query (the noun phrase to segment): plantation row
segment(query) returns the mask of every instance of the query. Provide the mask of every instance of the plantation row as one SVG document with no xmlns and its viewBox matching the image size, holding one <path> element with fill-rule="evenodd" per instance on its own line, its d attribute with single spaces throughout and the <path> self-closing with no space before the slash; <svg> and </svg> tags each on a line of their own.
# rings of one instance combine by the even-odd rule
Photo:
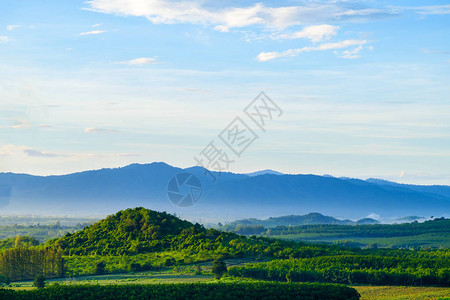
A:
<svg viewBox="0 0 450 300">
<path fill-rule="evenodd" d="M 328 282 L 350 284 L 398 285 L 411 286 L 433 285 L 444 286 L 450 286 L 450 260 L 443 257 L 436 257 L 432 259 L 387 257 L 371 256 L 342 255 L 344 256 L 318 257 L 307 259 L 298 259 L 276 260 L 265 263 L 248 264 L 244 266 L 230 268 L 229 273 L 231 276 L 268 280 L 297 282 Z"/>
<path fill-rule="evenodd" d="M 65 299 L 69 300 L 88 299 L 195 299 L 238 299 L 242 300 L 251 299 L 300 299 L 307 300 L 311 299 L 350 300 L 355 300 L 359 299 L 359 295 L 355 289 L 339 285 L 309 284 L 311 283 L 296 284 L 274 283 L 254 282 L 256 283 L 220 283 L 172 284 L 142 285 L 109 285 L 105 286 L 93 285 L 77 285 L 71 286 L 55 285 L 45 288 L 33 290 L 21 290 L 16 291 L 5 289 L 0 289 L 0 299 Z"/>
<path fill-rule="evenodd" d="M 62 252 L 57 250 L 34 248 L 28 248 L 21 247 L 17 248 L 9 249 L 0 252 L 0 274 L 4 279 L 1 281 L 32 279 L 37 275 L 43 275 L 47 278 L 60 277 L 64 276 L 65 270 L 64 265 L 64 261 L 62 257 Z"/>
</svg>

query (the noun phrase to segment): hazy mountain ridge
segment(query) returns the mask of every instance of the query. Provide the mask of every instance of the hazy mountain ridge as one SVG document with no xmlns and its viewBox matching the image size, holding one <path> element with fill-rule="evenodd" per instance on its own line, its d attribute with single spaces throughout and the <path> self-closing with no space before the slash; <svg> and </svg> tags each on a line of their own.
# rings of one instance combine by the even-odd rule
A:
<svg viewBox="0 0 450 300">
<path fill-rule="evenodd" d="M 272 217 L 265 219 L 257 219 L 253 218 L 238 220 L 228 223 L 224 226 L 231 227 L 235 227 L 239 225 L 256 226 L 263 226 L 266 228 L 270 228 L 280 226 L 294 226 L 301 225 L 324 224 L 329 224 L 350 225 L 356 223 L 348 219 L 344 220 L 340 220 L 329 216 L 325 216 L 319 213 L 310 213 L 305 215 L 291 215 L 276 217 Z"/>
<path fill-rule="evenodd" d="M 186 217 L 219 220 L 228 220 L 251 217 L 260 218 L 279 215 L 300 215 L 315 211 L 325 215 L 342 216 L 346 218 L 359 219 L 370 214 L 376 214 L 390 218 L 419 215 L 424 216 L 438 216 L 450 211 L 450 198 L 444 193 L 448 187 L 440 187 L 441 192 L 437 193 L 435 187 L 402 185 L 395 186 L 356 179 L 344 179 L 312 175 L 278 175 L 268 174 L 253 176 L 242 174 L 212 172 L 216 181 L 200 167 L 182 169 L 162 163 L 134 164 L 120 168 L 96 170 L 58 176 L 35 176 L 23 174 L 0 173 L 0 185 L 10 189 L 10 198 L 3 196 L 2 214 L 22 213 L 49 214 L 106 214 L 129 207 L 144 206 L 157 210 L 175 212 Z M 166 192 L 168 181 L 179 172 L 190 172 L 197 176 L 202 183 L 203 189 L 202 197 L 196 205 L 186 208 L 178 208 L 168 200 Z"/>
</svg>

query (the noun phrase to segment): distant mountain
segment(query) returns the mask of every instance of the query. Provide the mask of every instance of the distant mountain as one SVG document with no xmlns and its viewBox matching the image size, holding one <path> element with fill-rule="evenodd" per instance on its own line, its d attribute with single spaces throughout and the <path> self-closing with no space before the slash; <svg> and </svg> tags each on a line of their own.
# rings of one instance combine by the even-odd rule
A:
<svg viewBox="0 0 450 300">
<path fill-rule="evenodd" d="M 276 171 L 268 169 L 260 171 L 258 171 L 250 173 L 244 174 L 252 177 L 262 175 L 270 174 L 273 175 L 283 175 L 283 173 Z"/>
<path fill-rule="evenodd" d="M 377 224 L 381 223 L 377 220 L 370 218 L 365 218 L 358 220 L 356 223 L 359 225 L 369 225 Z"/>
<path fill-rule="evenodd" d="M 306 215 L 292 215 L 277 217 L 271 217 L 267 219 L 263 220 L 253 218 L 234 221 L 224 225 L 229 228 L 234 228 L 239 225 L 256 226 L 262 226 L 266 228 L 281 226 L 313 225 L 314 224 L 329 224 L 350 225 L 355 223 L 350 220 L 341 220 L 331 217 L 323 215 L 319 213 L 310 213 Z"/>
<path fill-rule="evenodd" d="M 426 220 L 425 218 L 417 216 L 407 216 L 405 217 L 397 218 L 393 220 L 393 223 L 408 223 L 416 221 L 422 221 Z"/>
<path fill-rule="evenodd" d="M 438 185 L 431 185 L 426 186 L 418 185 L 402 184 L 389 181 L 380 179 L 369 178 L 365 181 L 377 184 L 387 189 L 393 189 L 398 190 L 407 189 L 419 192 L 428 193 L 442 196 L 446 197 L 450 197 L 450 186 Z"/>
<path fill-rule="evenodd" d="M 150 164 L 133 164 L 121 168 L 94 170 L 59 176 L 35 176 L 23 174 L 0 173 L 0 214 L 86 215 L 104 215 L 129 207 L 145 206 L 160 211 L 174 212 L 182 217 L 204 222 L 212 222 L 241 219 L 250 217 L 261 218 L 277 215 L 303 215 L 313 211 L 326 215 L 339 216 L 343 218 L 356 219 L 375 213 L 383 218 L 394 218 L 417 215 L 426 216 L 442 216 L 450 211 L 450 195 L 446 197 L 446 192 L 450 187 L 434 187 L 384 184 L 355 179 L 347 179 L 309 175 L 278 175 L 268 174 L 253 176 L 243 174 L 206 172 L 201 166 L 184 169 L 173 167 L 164 163 L 152 163 Z M 169 201 L 167 193 L 168 184 L 172 177 L 181 172 L 188 172 L 198 177 L 202 185 L 201 198 L 194 206 L 183 208 L 177 207 Z"/>
</svg>

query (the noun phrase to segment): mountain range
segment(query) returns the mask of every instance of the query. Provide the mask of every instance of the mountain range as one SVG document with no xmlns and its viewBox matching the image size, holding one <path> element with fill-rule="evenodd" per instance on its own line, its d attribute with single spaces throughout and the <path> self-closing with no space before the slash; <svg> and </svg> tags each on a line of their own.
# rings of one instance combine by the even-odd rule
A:
<svg viewBox="0 0 450 300">
<path fill-rule="evenodd" d="M 233 229 L 240 225 L 243 226 L 262 226 L 266 228 L 270 228 L 280 226 L 288 226 L 311 225 L 319 224 L 348 225 L 377 224 L 379 223 L 377 220 L 369 218 L 364 218 L 357 221 L 356 222 L 348 219 L 343 220 L 337 219 L 333 217 L 323 215 L 319 213 L 311 213 L 304 215 L 291 215 L 276 217 L 272 217 L 263 220 L 254 218 L 243 219 L 234 221 L 226 224 L 225 227 Z"/>
<path fill-rule="evenodd" d="M 90 215 L 105 215 L 124 208 L 142 206 L 156 210 L 172 212 L 183 217 L 202 222 L 213 222 L 243 218 L 265 218 L 284 215 L 298 215 L 316 212 L 340 218 L 359 219 L 369 215 L 379 215 L 383 218 L 392 218 L 410 216 L 447 216 L 450 209 L 450 186 L 430 186 L 408 185 L 375 179 L 364 180 L 313 175 L 288 175 L 269 170 L 247 174 L 207 172 L 202 167 L 194 167 L 183 169 L 159 162 L 148 164 L 132 164 L 121 168 L 103 169 L 56 176 L 38 176 L 10 173 L 0 173 L 0 214 Z M 201 196 L 197 203 L 189 207 L 178 207 L 169 201 L 167 190 L 169 181 L 178 173 L 189 173 L 195 175 L 201 183 Z"/>
</svg>

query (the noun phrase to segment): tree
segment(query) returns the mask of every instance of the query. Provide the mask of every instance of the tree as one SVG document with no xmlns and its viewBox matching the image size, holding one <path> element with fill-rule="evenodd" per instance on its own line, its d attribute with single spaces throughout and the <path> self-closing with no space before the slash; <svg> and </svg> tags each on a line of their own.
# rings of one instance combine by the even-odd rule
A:
<svg viewBox="0 0 450 300">
<path fill-rule="evenodd" d="M 286 275 L 286 281 L 290 283 L 291 282 L 293 282 L 293 275 L 291 271 L 289 271 Z"/>
<path fill-rule="evenodd" d="M 0 275 L 0 284 L 2 284 L 9 285 L 10 283 L 10 279 L 6 276 Z"/>
<path fill-rule="evenodd" d="M 219 257 L 213 261 L 213 265 L 211 271 L 214 275 L 215 279 L 219 279 L 228 271 L 227 268 L 226 264 L 223 257 Z"/>
<path fill-rule="evenodd" d="M 106 263 L 102 261 L 96 264 L 96 266 L 95 273 L 98 274 L 104 274 L 105 272 Z"/>
<path fill-rule="evenodd" d="M 45 277 L 43 275 L 39 275 L 37 276 L 36 276 L 33 282 L 33 285 L 38 288 L 44 288 L 45 286 Z"/>
<path fill-rule="evenodd" d="M 202 269 L 200 265 L 197 265 L 195 268 L 195 275 L 202 275 Z"/>
</svg>

